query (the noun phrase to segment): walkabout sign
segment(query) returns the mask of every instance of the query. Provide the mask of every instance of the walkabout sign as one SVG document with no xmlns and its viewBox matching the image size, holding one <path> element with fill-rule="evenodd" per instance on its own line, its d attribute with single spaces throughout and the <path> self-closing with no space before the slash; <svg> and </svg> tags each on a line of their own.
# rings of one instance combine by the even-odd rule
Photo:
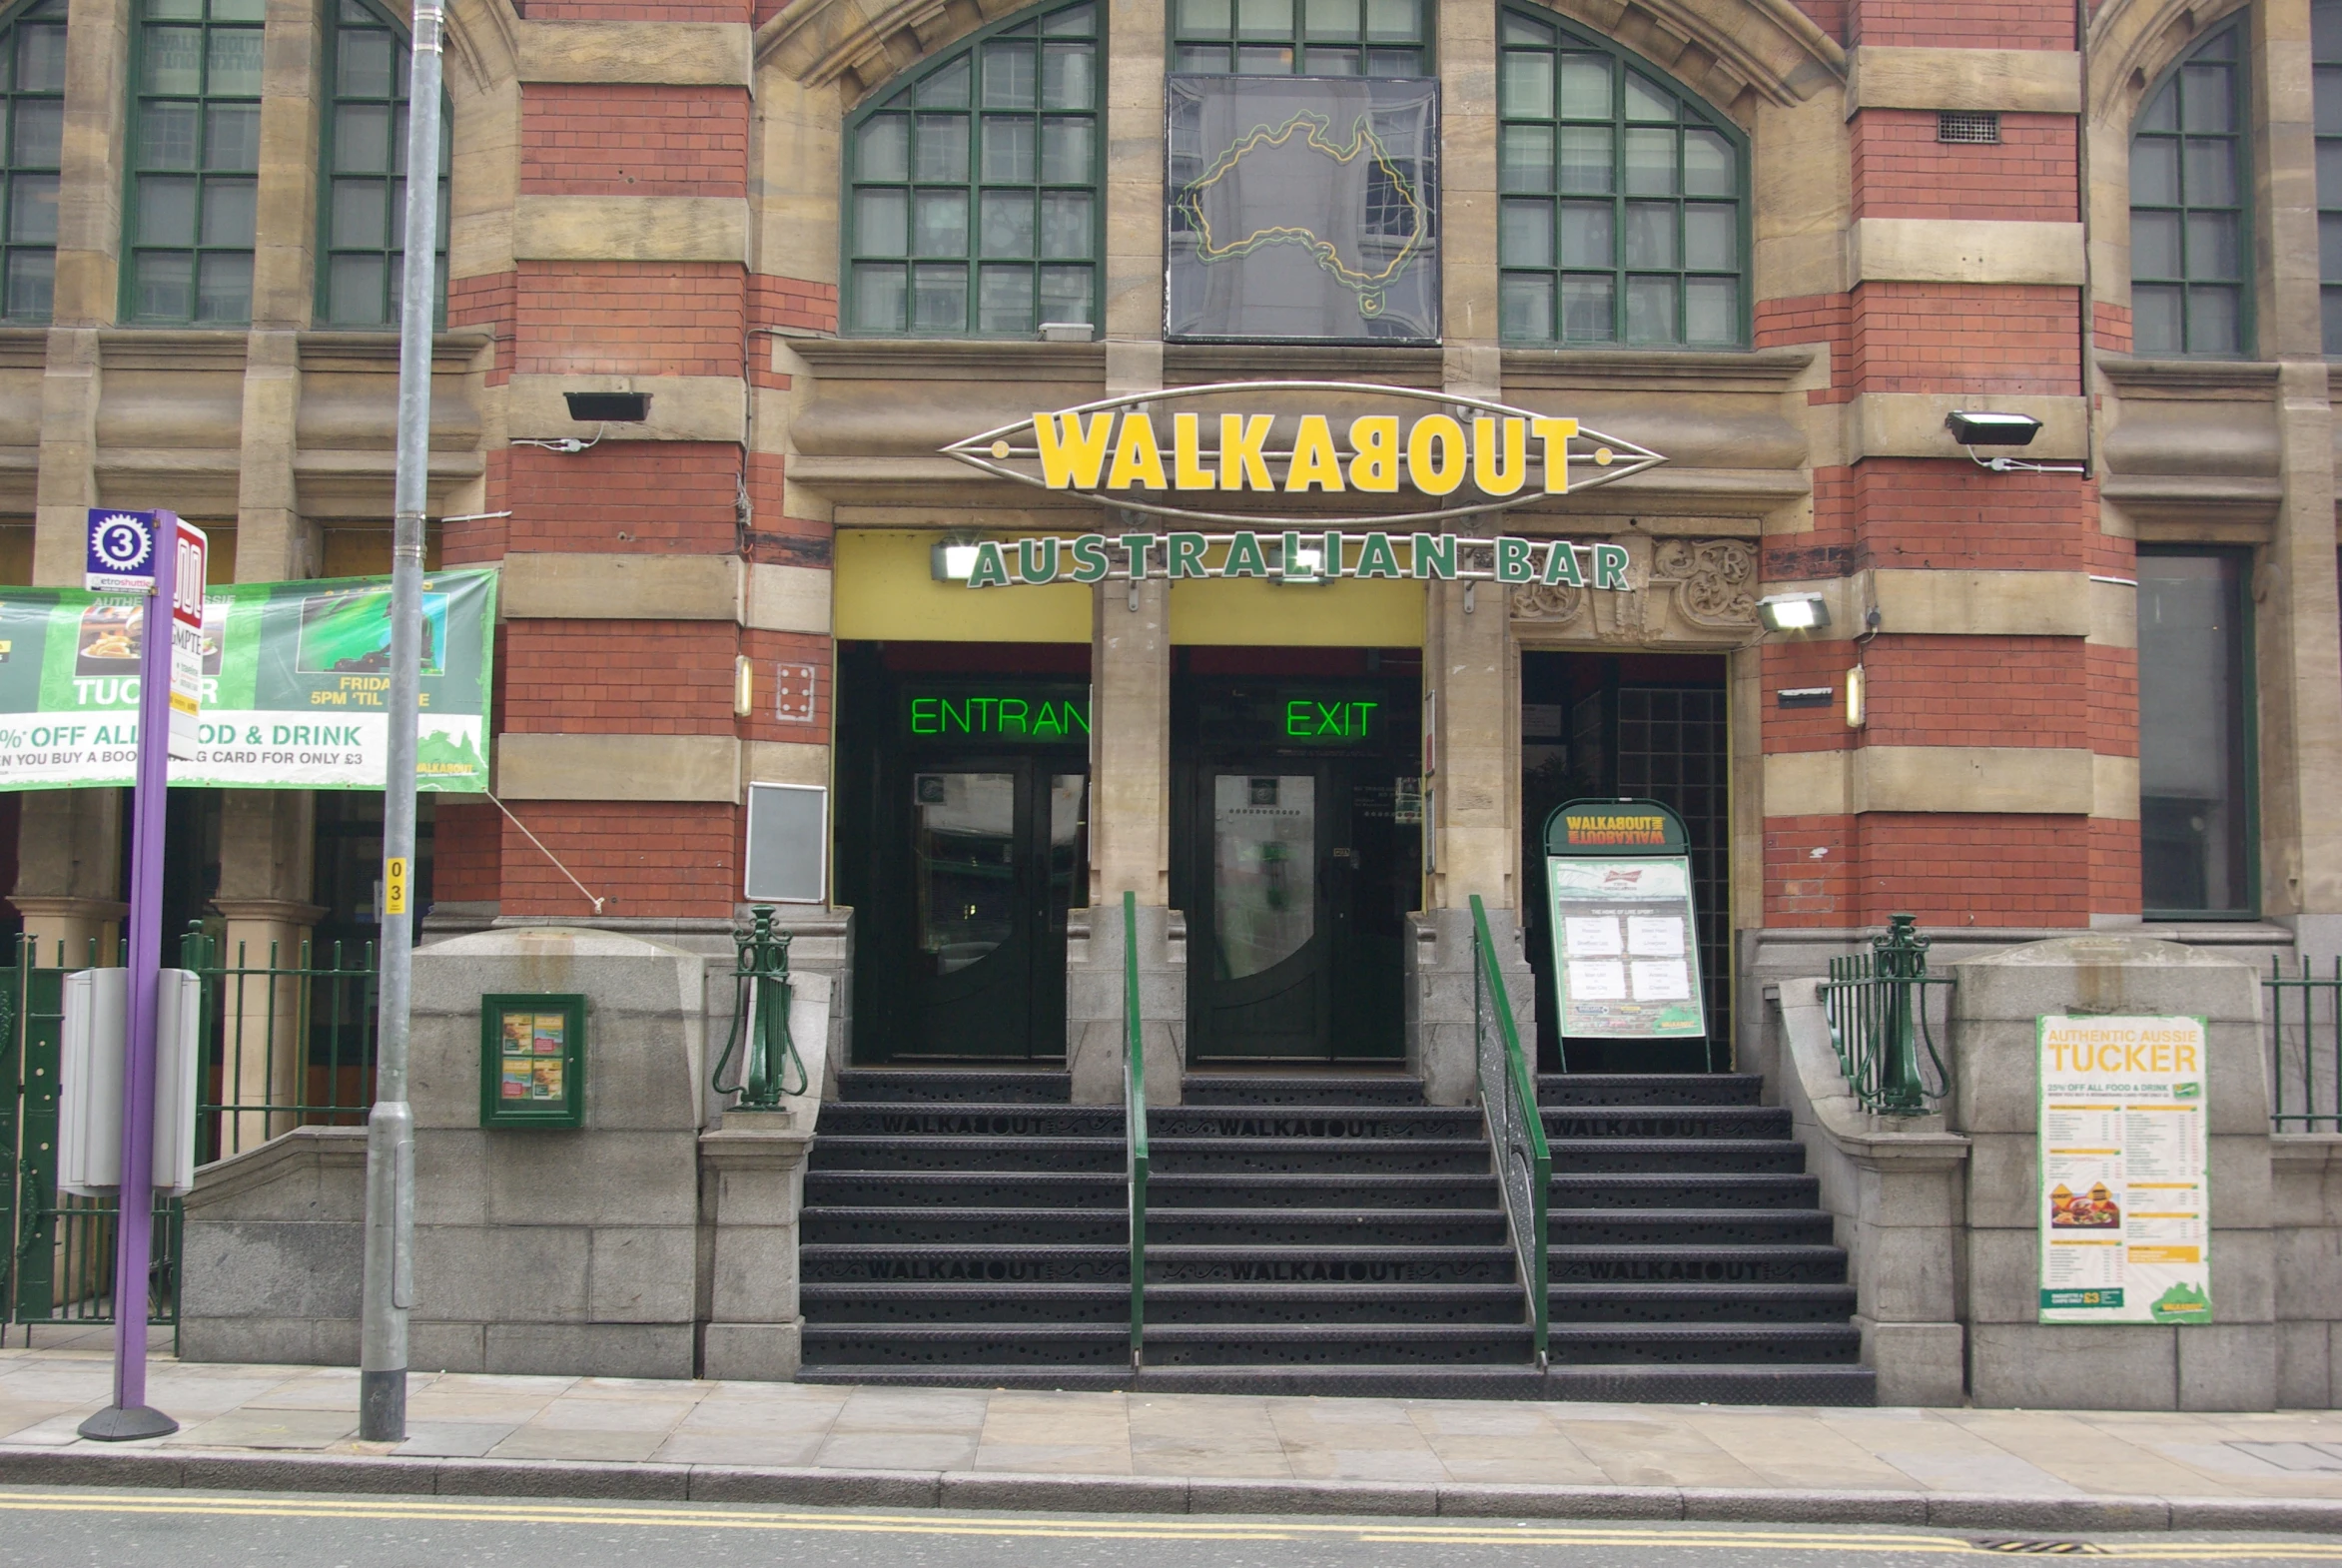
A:
<svg viewBox="0 0 2342 1568">
<path fill-rule="evenodd" d="M 1559 806 L 1547 821 L 1545 835 L 1554 973 L 1560 1010 L 1559 1033 L 1566 1038 L 1681 1039 L 1706 1036 L 1688 840 L 1682 821 L 1670 808 L 1648 800 L 1582 800 Z"/>
<path fill-rule="evenodd" d="M 189 745 L 173 748 L 170 784 L 255 788 L 383 789 L 387 767 L 390 613 L 388 578 L 355 578 L 230 586 L 173 606 L 174 658 L 173 730 L 187 720 Z M 140 664 L 149 601 L 133 595 L 54 589 L 0 590 L 0 791 L 129 784 L 137 750 Z M 457 570 L 427 577 L 424 584 L 417 788 L 474 794 L 487 788 L 486 733 L 496 573 Z M 200 541 L 192 563 L 184 548 L 177 564 L 201 581 Z"/>
<path fill-rule="evenodd" d="M 2044 1323 L 2203 1323 L 2214 1319 L 2208 1251 L 2207 1023 L 2200 1017 L 2042 1017 L 2038 1021 L 2039 1073 L 2038 1157 L 2039 1318 Z"/>
<path fill-rule="evenodd" d="M 1666 459 L 1641 445 L 1585 427 L 1580 420 L 1445 391 L 1331 382 L 1267 381 L 1207 385 L 1111 397 L 1031 416 L 948 445 L 942 451 L 985 472 L 1043 489 L 1085 495 L 1121 508 L 1194 522 L 1290 526 L 1302 510 L 1316 529 L 1432 523 L 1516 506 L 1632 476 Z M 1374 504 L 1380 496 L 1401 497 L 1380 510 Z"/>
</svg>

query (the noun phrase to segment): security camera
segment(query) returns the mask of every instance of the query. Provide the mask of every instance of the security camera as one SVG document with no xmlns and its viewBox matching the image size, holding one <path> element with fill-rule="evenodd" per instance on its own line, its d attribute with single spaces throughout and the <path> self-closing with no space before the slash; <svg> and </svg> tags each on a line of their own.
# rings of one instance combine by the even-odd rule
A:
<svg viewBox="0 0 2342 1568">
<path fill-rule="evenodd" d="M 2041 420 L 2017 413 L 1970 411 L 1953 411 L 1947 416 L 1946 427 L 1962 445 L 2026 446 L 2031 443 L 2041 428 Z"/>
</svg>

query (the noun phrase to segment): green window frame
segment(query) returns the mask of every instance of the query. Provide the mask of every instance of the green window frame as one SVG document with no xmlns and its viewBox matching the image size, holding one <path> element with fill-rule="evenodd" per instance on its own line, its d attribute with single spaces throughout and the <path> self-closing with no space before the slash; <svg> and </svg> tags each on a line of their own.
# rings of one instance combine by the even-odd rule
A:
<svg viewBox="0 0 2342 1568">
<path fill-rule="evenodd" d="M 2322 337 L 2324 354 L 2342 357 L 2342 0 L 2314 0 L 2311 19 L 2314 71 L 2313 94 L 2319 216 Z"/>
<path fill-rule="evenodd" d="M 1549 16 L 1506 9 L 1500 14 L 1498 131 L 1500 334 L 1514 343 L 1730 350 L 1745 345 L 1750 331 L 1748 143 L 1738 128 L 1637 56 Z"/>
<path fill-rule="evenodd" d="M 980 32 L 886 88 L 847 122 L 841 330 L 849 336 L 936 338 L 1030 338 L 1045 324 L 1099 324 L 1104 230 L 1104 30 L 1107 0 L 1078 0 L 1026 12 Z"/>
<path fill-rule="evenodd" d="M 2256 632 L 2252 589 L 2255 556 L 2250 548 L 2177 544 L 2139 546 L 2136 560 L 2139 727 L 2139 819 L 2143 918 L 2150 920 L 2253 920 L 2261 915 L 2261 847 L 2258 810 Z"/>
<path fill-rule="evenodd" d="M 7 189 L 0 199 L 6 227 L 0 231 L 0 311 L 10 323 L 46 323 L 52 318 L 65 77 L 66 0 L 36 0 L 8 15 L 0 42 L 0 94 L 6 101 L 0 132 L 6 136 L 5 162 L 0 168 Z"/>
<path fill-rule="evenodd" d="M 1426 0 L 1171 0 L 1171 71 L 1185 74 L 1416 77 L 1432 74 L 1432 44 Z"/>
<path fill-rule="evenodd" d="M 374 0 L 329 0 L 331 23 L 327 49 L 327 112 L 322 118 L 316 315 L 319 326 L 390 330 L 397 326 L 402 280 L 411 43 L 407 28 Z M 451 103 L 442 95 L 435 258 L 434 320 L 441 326 L 445 320 L 452 126 Z"/>
<path fill-rule="evenodd" d="M 125 322 L 146 325 L 232 326 L 250 323 L 257 202 L 265 0 L 138 0 L 133 44 L 129 174 L 122 312 Z"/>
<path fill-rule="evenodd" d="M 2194 45 L 2147 94 L 2134 124 L 2129 164 L 2133 350 L 2140 356 L 2234 358 L 2247 354 L 2252 341 L 2251 252 L 2245 130 L 2248 122 L 2241 22 L 2231 22 Z"/>
</svg>

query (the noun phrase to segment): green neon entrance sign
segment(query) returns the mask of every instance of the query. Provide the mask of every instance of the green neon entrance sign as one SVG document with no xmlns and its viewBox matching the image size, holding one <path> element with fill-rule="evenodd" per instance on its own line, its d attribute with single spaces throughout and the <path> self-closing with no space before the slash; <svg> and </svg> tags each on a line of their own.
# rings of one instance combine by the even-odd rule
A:
<svg viewBox="0 0 2342 1568">
<path fill-rule="evenodd" d="M 903 697 L 905 730 L 911 737 L 929 740 L 979 739 L 988 741 L 1046 745 L 1085 741 L 1092 731 L 1089 697 L 1062 690 L 975 690 L 915 693 Z"/>
</svg>

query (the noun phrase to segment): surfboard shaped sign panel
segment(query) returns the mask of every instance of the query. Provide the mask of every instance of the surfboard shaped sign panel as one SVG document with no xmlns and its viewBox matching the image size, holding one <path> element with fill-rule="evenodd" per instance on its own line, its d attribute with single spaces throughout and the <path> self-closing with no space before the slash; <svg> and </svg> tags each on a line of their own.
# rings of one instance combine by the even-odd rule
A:
<svg viewBox="0 0 2342 1568">
<path fill-rule="evenodd" d="M 942 452 L 996 477 L 1093 499 L 1126 510 L 1202 523 L 1378 528 L 1498 511 L 1630 477 L 1668 460 L 1647 446 L 1588 427 L 1579 419 L 1443 391 L 1317 381 L 1221 383 L 1110 397 L 1029 416 L 946 445 Z"/>
</svg>

